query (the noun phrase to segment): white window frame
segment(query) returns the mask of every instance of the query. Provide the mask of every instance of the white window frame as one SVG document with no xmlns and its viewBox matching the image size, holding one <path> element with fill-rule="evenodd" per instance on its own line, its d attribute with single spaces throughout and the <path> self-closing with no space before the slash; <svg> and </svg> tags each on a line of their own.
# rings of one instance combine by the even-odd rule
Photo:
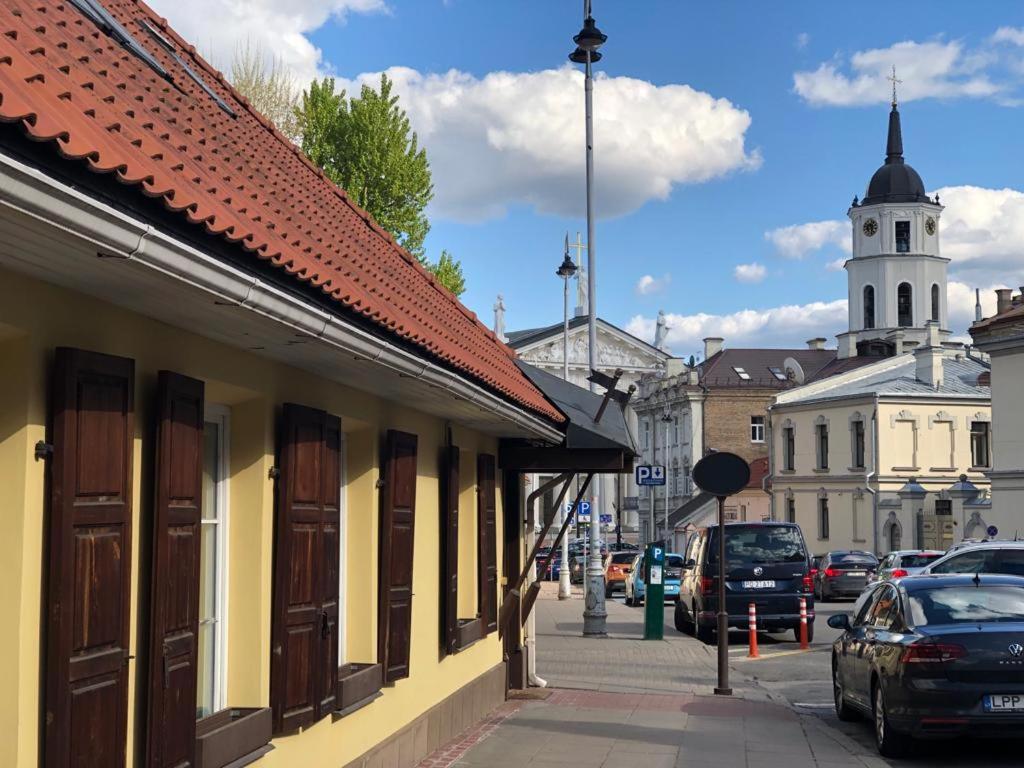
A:
<svg viewBox="0 0 1024 768">
<path fill-rule="evenodd" d="M 750 428 L 751 442 L 760 444 L 765 442 L 766 426 L 766 417 L 762 415 L 750 415 Z M 757 438 L 754 437 L 756 427 L 759 432 L 761 437 Z M 760 419 L 760 423 L 756 424 L 754 419 Z"/>
<path fill-rule="evenodd" d="M 218 476 L 216 480 L 216 501 L 218 509 L 216 518 L 217 534 L 215 586 L 215 607 L 217 618 L 213 648 L 215 669 L 212 713 L 223 710 L 227 705 L 228 655 L 228 611 L 229 535 L 230 431 L 230 407 L 215 403 L 206 403 L 204 409 L 204 423 L 209 422 L 218 424 Z M 207 519 L 205 510 L 202 519 Z"/>
<path fill-rule="evenodd" d="M 339 493 L 339 560 L 338 575 L 339 579 L 338 602 L 338 666 L 344 665 L 346 659 L 347 637 L 347 623 L 346 619 L 347 607 L 346 591 L 347 581 L 347 526 L 348 522 L 347 515 L 348 506 L 347 501 L 347 443 L 344 431 L 340 433 L 339 452 L 341 465 L 339 477 L 341 486 Z"/>
</svg>

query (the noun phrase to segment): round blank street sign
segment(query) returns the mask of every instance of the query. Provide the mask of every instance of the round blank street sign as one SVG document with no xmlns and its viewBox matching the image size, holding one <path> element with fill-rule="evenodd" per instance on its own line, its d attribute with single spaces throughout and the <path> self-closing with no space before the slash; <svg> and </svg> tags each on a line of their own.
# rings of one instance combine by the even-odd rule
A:
<svg viewBox="0 0 1024 768">
<path fill-rule="evenodd" d="M 692 471 L 692 476 L 695 483 L 700 489 L 717 497 L 727 497 L 739 492 L 746 486 L 750 478 L 750 468 L 747 462 L 736 454 L 725 452 L 716 452 L 707 455 L 695 464 Z"/>
</svg>

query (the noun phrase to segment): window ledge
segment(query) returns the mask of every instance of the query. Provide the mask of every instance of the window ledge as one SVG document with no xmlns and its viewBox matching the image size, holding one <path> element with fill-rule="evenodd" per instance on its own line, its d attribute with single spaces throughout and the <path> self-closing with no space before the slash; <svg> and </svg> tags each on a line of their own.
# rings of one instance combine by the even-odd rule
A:
<svg viewBox="0 0 1024 768">
<path fill-rule="evenodd" d="M 856 473 L 863 472 L 867 469 L 863 466 L 852 466 L 847 468 L 848 472 Z"/>
<path fill-rule="evenodd" d="M 779 472 L 781 474 L 795 474 L 797 470 L 793 469 L 780 469 Z"/>
<path fill-rule="evenodd" d="M 958 469 L 955 467 L 930 467 L 928 471 L 935 472 L 954 472 Z"/>
<path fill-rule="evenodd" d="M 969 467 L 967 471 L 976 473 L 983 474 L 992 470 L 992 466 L 973 466 Z"/>
<path fill-rule="evenodd" d="M 347 663 L 339 667 L 336 691 L 336 709 L 334 713 L 335 718 L 341 717 L 357 710 L 370 703 L 380 696 L 383 683 L 382 665 L 378 663 Z"/>
<path fill-rule="evenodd" d="M 272 734 L 272 717 L 270 708 L 230 708 L 200 720 L 197 724 L 196 768 L 241 768 L 256 761 L 274 748 L 270 743 Z"/>
<path fill-rule="evenodd" d="M 830 472 L 830 469 L 826 467 L 824 468 L 819 468 L 817 467 L 812 469 L 812 472 L 820 474 L 826 474 Z"/>
<path fill-rule="evenodd" d="M 459 625 L 455 653 L 465 650 L 473 645 L 484 637 L 482 618 L 478 617 L 473 619 L 459 619 Z"/>
<path fill-rule="evenodd" d="M 921 467 L 914 466 L 909 467 L 892 467 L 891 471 L 898 472 L 919 472 Z"/>
</svg>

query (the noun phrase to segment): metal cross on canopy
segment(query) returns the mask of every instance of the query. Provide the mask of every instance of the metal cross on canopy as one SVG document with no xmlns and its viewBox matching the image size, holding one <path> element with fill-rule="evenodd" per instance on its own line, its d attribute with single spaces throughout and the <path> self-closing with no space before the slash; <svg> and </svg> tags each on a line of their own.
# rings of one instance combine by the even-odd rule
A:
<svg viewBox="0 0 1024 768">
<path fill-rule="evenodd" d="M 892 83 L 892 106 L 897 107 L 897 84 L 902 84 L 903 81 L 897 78 L 895 65 L 892 65 L 891 75 L 890 75 L 885 78 Z"/>
<path fill-rule="evenodd" d="M 606 389 L 604 397 L 594 418 L 595 423 L 600 422 L 609 400 L 614 399 L 624 408 L 628 403 L 636 389 L 635 385 L 630 385 L 627 391 L 616 390 L 617 384 L 623 373 L 622 369 L 616 369 L 611 376 L 593 369 L 587 380 Z"/>
</svg>

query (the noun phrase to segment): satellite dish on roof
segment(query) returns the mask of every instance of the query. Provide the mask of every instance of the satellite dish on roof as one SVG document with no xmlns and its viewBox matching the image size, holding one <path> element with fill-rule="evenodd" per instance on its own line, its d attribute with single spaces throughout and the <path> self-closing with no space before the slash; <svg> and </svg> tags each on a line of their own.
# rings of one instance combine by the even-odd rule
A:
<svg viewBox="0 0 1024 768">
<path fill-rule="evenodd" d="M 788 378 L 798 384 L 804 384 L 806 375 L 801 365 L 792 357 L 787 357 L 783 363 L 783 368 Z"/>
</svg>

